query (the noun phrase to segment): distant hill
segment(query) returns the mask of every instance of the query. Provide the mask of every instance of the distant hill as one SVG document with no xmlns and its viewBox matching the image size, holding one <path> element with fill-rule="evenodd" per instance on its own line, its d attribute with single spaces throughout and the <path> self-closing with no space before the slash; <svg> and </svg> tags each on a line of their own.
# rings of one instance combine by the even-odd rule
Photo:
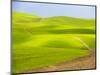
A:
<svg viewBox="0 0 100 75">
<path fill-rule="evenodd" d="M 56 17 L 52 17 L 44 18 L 43 22 L 47 25 L 54 26 L 60 26 L 61 29 L 61 27 L 66 28 L 70 28 L 68 27 L 73 28 L 94 28 L 95 21 L 92 19 L 86 19 L 76 18 L 64 16 L 54 16 Z"/>
<path fill-rule="evenodd" d="M 86 19 L 76 18 L 64 16 L 56 16 L 52 17 L 42 18 L 38 16 L 28 14 L 20 12 L 13 12 L 12 19 L 13 17 L 13 21 L 20 22 L 20 23 L 24 23 L 25 22 L 26 23 L 31 22 L 34 23 L 39 22 L 43 23 L 39 25 L 41 26 L 45 26 L 49 27 L 47 26 L 52 27 L 57 27 L 60 28 L 58 27 L 62 28 L 60 27 L 67 29 L 65 28 L 70 28 L 68 27 L 73 28 L 78 28 L 76 27 L 81 28 L 94 28 L 95 20 L 91 19 Z"/>
<path fill-rule="evenodd" d="M 28 23 L 26 22 L 34 21 L 34 19 L 37 20 L 35 19 L 40 19 L 40 17 L 38 16 L 33 15 L 21 12 L 13 12 L 12 15 L 13 21 L 19 22 L 22 23 L 20 22 L 24 23 L 22 22 Z"/>
</svg>

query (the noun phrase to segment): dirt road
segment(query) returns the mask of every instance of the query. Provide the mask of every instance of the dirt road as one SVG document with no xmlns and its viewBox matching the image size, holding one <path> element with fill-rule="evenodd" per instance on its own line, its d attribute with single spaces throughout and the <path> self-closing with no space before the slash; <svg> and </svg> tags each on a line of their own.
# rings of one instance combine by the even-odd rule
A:
<svg viewBox="0 0 100 75">
<path fill-rule="evenodd" d="M 45 67 L 36 69 L 35 69 L 31 72 L 42 72 L 55 71 L 69 70 L 74 70 L 87 69 L 95 69 L 96 67 L 95 54 L 95 50 L 91 52 L 89 52 L 91 53 L 87 56 L 79 58 L 76 59 L 68 62 L 65 62 L 55 65 Z"/>
</svg>

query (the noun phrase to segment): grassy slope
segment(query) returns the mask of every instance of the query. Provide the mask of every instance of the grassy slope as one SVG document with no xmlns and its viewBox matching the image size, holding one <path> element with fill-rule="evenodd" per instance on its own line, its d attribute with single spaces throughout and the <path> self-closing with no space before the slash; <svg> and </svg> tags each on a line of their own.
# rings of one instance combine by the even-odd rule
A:
<svg viewBox="0 0 100 75">
<path fill-rule="evenodd" d="M 90 49 L 94 49 L 95 47 L 95 25 L 94 20 L 90 20 L 74 18 L 70 17 L 59 16 L 46 18 L 41 18 L 38 16 L 34 16 L 27 14 L 18 12 L 14 12 L 12 16 L 13 18 L 12 24 L 13 22 L 12 29 L 12 52 L 13 72 L 23 72 L 31 70 L 35 68 L 47 66 L 59 63 L 64 61 L 68 61 L 73 59 L 87 55 L 89 50 L 88 49 L 83 43 L 85 43 Z"/>
</svg>

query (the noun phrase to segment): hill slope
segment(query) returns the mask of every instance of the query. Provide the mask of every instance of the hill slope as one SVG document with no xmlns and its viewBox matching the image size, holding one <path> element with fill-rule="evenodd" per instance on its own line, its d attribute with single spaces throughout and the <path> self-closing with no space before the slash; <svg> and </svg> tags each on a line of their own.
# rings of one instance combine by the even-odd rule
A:
<svg viewBox="0 0 100 75">
<path fill-rule="evenodd" d="M 70 61 L 76 58 L 82 57 L 88 55 L 90 50 L 95 49 L 95 21 L 93 20 L 80 19 L 76 18 L 61 16 L 50 17 L 46 18 L 42 18 L 40 17 L 27 14 L 18 12 L 14 12 L 12 16 L 12 49 L 13 72 L 15 73 L 26 72 L 33 69 L 41 67 L 43 67 L 60 63 L 66 61 Z"/>
</svg>

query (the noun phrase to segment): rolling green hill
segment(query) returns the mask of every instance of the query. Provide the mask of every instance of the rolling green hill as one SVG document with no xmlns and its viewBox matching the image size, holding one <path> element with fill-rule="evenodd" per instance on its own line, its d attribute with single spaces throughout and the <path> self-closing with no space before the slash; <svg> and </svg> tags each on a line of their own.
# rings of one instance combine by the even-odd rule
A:
<svg viewBox="0 0 100 75">
<path fill-rule="evenodd" d="M 43 67 L 57 64 L 65 61 L 69 61 L 74 59 L 88 55 L 90 50 L 95 49 L 95 20 L 91 19 L 87 19 L 75 18 L 63 16 L 57 16 L 45 18 L 41 18 L 41 17 L 24 13 L 18 12 L 13 12 L 12 15 L 12 63 L 12 69 L 14 73 L 16 73 L 27 72 L 27 71 L 41 67 Z"/>
</svg>

